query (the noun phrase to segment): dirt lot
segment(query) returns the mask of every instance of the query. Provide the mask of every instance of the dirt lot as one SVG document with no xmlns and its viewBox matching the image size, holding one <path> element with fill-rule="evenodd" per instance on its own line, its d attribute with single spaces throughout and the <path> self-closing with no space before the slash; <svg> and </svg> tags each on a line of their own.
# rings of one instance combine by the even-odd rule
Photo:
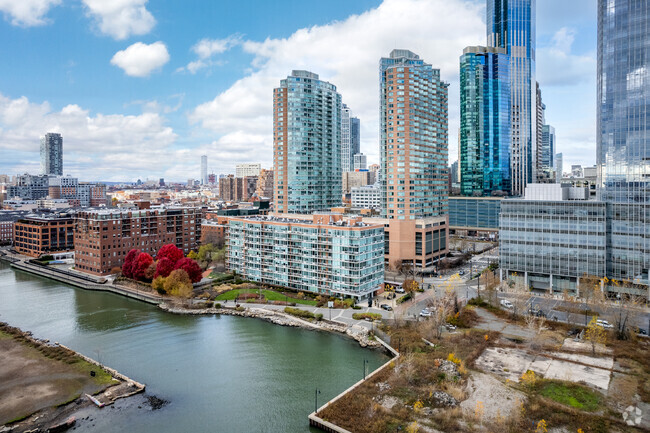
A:
<svg viewBox="0 0 650 433">
<path fill-rule="evenodd" d="M 35 343 L 21 333 L 13 335 L 0 328 L 0 425 L 19 420 L 42 409 L 60 406 L 72 401 L 84 393 L 94 394 L 117 382 L 106 372 L 93 365 L 82 360 L 72 353 L 61 348 Z M 91 371 L 95 371 L 95 376 L 91 377 Z M 12 332 L 18 332 L 14 327 Z"/>
</svg>

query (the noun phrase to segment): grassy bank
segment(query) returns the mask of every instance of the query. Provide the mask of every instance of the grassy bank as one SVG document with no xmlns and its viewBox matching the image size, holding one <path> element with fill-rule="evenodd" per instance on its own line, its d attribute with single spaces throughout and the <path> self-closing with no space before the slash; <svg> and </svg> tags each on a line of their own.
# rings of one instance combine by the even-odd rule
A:
<svg viewBox="0 0 650 433">
<path fill-rule="evenodd" d="M 242 298 L 242 295 L 257 294 L 261 293 L 264 299 L 270 301 L 286 301 L 304 305 L 316 306 L 317 302 L 310 299 L 301 299 L 289 296 L 282 293 L 264 289 L 233 289 L 235 290 L 230 290 L 221 294 L 216 297 L 216 301 L 233 301 L 238 298 Z"/>
</svg>

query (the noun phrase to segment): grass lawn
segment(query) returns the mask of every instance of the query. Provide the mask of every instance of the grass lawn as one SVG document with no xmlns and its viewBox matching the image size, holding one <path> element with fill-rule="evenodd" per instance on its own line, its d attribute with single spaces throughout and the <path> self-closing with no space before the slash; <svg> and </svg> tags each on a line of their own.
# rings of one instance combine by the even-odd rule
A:
<svg viewBox="0 0 650 433">
<path fill-rule="evenodd" d="M 539 394 L 554 401 L 570 406 L 577 409 L 590 412 L 598 410 L 600 406 L 600 398 L 597 393 L 585 387 L 575 384 L 571 384 L 559 382 L 547 382 L 541 386 Z"/>
<path fill-rule="evenodd" d="M 317 302 L 312 300 L 306 299 L 300 299 L 294 298 L 290 296 L 287 298 L 284 294 L 277 292 L 269 290 L 261 290 L 264 298 L 270 301 L 284 301 L 288 299 L 290 303 L 291 302 L 295 302 L 297 304 L 301 304 L 305 305 L 316 306 Z M 233 300 L 237 297 L 242 293 L 258 293 L 258 290 L 249 290 L 235 289 L 223 293 L 217 296 L 216 301 Z"/>
</svg>

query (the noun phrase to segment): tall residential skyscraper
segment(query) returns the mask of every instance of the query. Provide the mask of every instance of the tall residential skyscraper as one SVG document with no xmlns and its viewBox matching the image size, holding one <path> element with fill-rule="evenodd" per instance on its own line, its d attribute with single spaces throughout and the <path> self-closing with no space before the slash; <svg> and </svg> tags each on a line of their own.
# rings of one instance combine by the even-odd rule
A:
<svg viewBox="0 0 650 433">
<path fill-rule="evenodd" d="M 608 203 L 608 216 L 612 218 L 611 229 L 608 234 L 608 277 L 648 285 L 648 270 L 650 266 L 650 43 L 650 6 L 647 1 L 635 0 L 598 0 L 598 99 L 597 159 L 599 198 Z"/>
<path fill-rule="evenodd" d="M 48 133 L 43 137 L 41 139 L 40 149 L 41 165 L 41 174 L 63 176 L 63 140 L 61 134 L 57 133 Z"/>
<path fill-rule="evenodd" d="M 495 191 L 503 191 L 509 193 L 511 188 L 510 163 L 511 122 L 510 85 L 510 59 L 504 48 L 474 46 L 465 48 L 460 59 L 461 124 L 460 131 L 460 160 L 461 194 L 466 195 L 489 195 Z"/>
<path fill-rule="evenodd" d="M 351 143 L 351 109 L 344 103 L 341 110 L 341 168 L 342 172 L 346 172 L 353 171 L 353 154 Z"/>
<path fill-rule="evenodd" d="M 556 153 L 555 156 L 555 165 L 556 179 L 556 183 L 560 183 L 562 179 L 563 175 L 563 154 L 561 153 Z"/>
<path fill-rule="evenodd" d="M 274 89 L 274 199 L 275 211 L 283 213 L 310 213 L 329 209 L 342 203 L 341 144 L 341 96 L 333 84 L 320 80 L 317 74 L 301 70 L 295 70 L 285 79 L 281 80 L 280 87 Z"/>
<path fill-rule="evenodd" d="M 538 82 L 536 84 L 536 113 L 535 117 L 536 127 L 536 132 L 534 146 L 533 182 L 540 182 L 543 178 L 542 161 L 543 155 L 543 126 L 545 123 L 545 111 L 546 107 L 542 100 L 542 93 Z"/>
<path fill-rule="evenodd" d="M 488 46 L 505 48 L 510 58 L 511 104 L 511 125 L 512 135 L 511 158 L 512 194 L 523 195 L 527 183 L 534 181 L 534 168 L 536 164 L 535 146 L 537 133 L 536 126 L 535 44 L 536 36 L 535 14 L 536 0 L 487 0 L 487 34 Z"/>
<path fill-rule="evenodd" d="M 207 161 L 208 159 L 207 155 L 202 155 L 201 158 L 201 184 L 203 185 L 207 185 L 208 183 L 208 170 L 207 165 L 208 165 Z"/>
<path fill-rule="evenodd" d="M 351 151 L 353 155 L 361 153 L 360 150 L 360 119 L 356 117 L 350 117 L 350 133 Z"/>
<path fill-rule="evenodd" d="M 445 215 L 448 207 L 447 184 L 448 137 L 448 84 L 440 80 L 440 69 L 434 69 L 410 50 L 396 49 L 391 52 L 389 57 L 380 59 L 381 140 L 380 144 L 382 199 L 382 216 L 389 219 L 412 220 Z"/>
</svg>

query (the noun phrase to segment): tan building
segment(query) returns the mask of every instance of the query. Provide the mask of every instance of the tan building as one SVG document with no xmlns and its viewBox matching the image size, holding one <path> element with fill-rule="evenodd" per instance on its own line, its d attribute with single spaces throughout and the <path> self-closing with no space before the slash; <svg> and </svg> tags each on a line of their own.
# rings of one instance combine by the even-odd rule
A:
<svg viewBox="0 0 650 433">
<path fill-rule="evenodd" d="M 74 248 L 74 224 L 73 217 L 67 213 L 33 215 L 20 219 L 14 224 L 13 231 L 13 244 L 16 251 L 22 254 L 34 257 L 39 257 L 40 255 L 72 251 Z"/>
<path fill-rule="evenodd" d="M 259 199 L 263 197 L 268 198 L 273 198 L 273 192 L 274 172 L 271 168 L 271 170 L 262 169 L 260 172 L 257 183 L 256 194 Z"/>
<path fill-rule="evenodd" d="M 220 200 L 228 202 L 235 202 L 246 201 L 253 197 L 257 188 L 258 178 L 257 176 L 236 177 L 229 175 L 226 177 L 219 179 L 219 196 Z"/>
<path fill-rule="evenodd" d="M 376 173 L 371 171 L 354 171 L 352 172 L 344 172 L 342 176 L 343 194 L 350 194 L 352 188 L 370 185 L 374 184 L 376 179 Z"/>
<path fill-rule="evenodd" d="M 158 250 L 165 244 L 174 244 L 186 254 L 197 248 L 201 236 L 202 208 L 166 208 L 135 210 L 91 210 L 77 213 L 74 223 L 75 229 L 74 238 L 75 268 L 80 271 L 95 275 L 109 275 L 114 268 L 121 267 L 128 252 L 132 249 L 138 249 L 155 257 Z"/>
</svg>

